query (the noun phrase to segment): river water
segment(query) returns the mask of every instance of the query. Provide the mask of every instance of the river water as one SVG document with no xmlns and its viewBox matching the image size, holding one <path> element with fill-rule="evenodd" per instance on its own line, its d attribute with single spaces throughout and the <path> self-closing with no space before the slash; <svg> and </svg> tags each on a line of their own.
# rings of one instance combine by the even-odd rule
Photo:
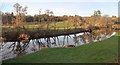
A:
<svg viewBox="0 0 120 65">
<path fill-rule="evenodd" d="M 101 34 L 97 36 L 92 36 L 94 35 L 88 32 L 85 33 L 80 33 L 67 35 L 63 35 L 55 37 L 46 38 L 34 39 L 30 40 L 28 45 L 27 45 L 25 50 L 26 54 L 33 53 L 37 51 L 42 50 L 42 47 L 39 47 L 39 45 L 38 41 L 45 45 L 47 45 L 49 42 L 49 48 L 62 47 L 65 45 L 72 45 L 79 46 L 85 44 L 89 44 L 87 43 L 101 41 L 105 39 L 109 38 L 114 35 L 115 35 L 115 32 L 113 32 L 109 34 Z M 13 47 L 9 48 L 10 45 L 13 46 L 15 45 L 11 45 L 11 44 L 16 43 L 18 42 L 4 42 L 1 44 L 2 48 L 0 52 L 1 54 L 2 52 L 2 60 L 4 60 L 16 57 L 17 55 L 14 51 L 10 51 L 14 48 Z M 22 42 L 20 42 L 21 44 L 22 46 Z"/>
</svg>

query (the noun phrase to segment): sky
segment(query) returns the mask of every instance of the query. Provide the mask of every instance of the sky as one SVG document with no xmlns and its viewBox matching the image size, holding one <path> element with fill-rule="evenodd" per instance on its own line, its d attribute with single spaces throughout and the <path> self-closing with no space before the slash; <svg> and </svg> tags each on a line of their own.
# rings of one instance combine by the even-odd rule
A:
<svg viewBox="0 0 120 65">
<path fill-rule="evenodd" d="M 27 11 L 28 13 L 26 14 L 31 15 L 38 14 L 40 9 L 41 9 L 41 10 L 43 14 L 45 10 L 48 9 L 54 12 L 54 15 L 60 16 L 67 15 L 76 15 L 85 16 L 89 16 L 93 15 L 94 11 L 96 10 L 100 10 L 102 14 L 103 15 L 107 15 L 111 16 L 113 15 L 118 16 L 118 1 L 120 0 L 0 0 L 0 10 L 3 12 L 13 12 L 15 11 L 13 6 L 15 3 L 19 3 L 20 5 L 24 7 L 25 6 L 29 7 L 28 8 Z"/>
</svg>

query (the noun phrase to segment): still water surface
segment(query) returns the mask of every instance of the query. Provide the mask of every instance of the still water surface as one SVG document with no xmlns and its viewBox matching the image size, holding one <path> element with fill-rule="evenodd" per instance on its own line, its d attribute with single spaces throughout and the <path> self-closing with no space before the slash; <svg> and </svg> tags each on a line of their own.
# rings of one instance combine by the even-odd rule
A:
<svg viewBox="0 0 120 65">
<path fill-rule="evenodd" d="M 109 38 L 114 35 L 115 35 L 115 32 L 112 32 L 108 34 L 103 33 L 96 36 L 95 37 L 95 33 L 94 36 L 92 32 L 92 34 L 88 32 L 84 33 L 80 33 L 68 35 L 63 35 L 55 37 L 46 38 L 34 39 L 30 40 L 30 41 L 25 50 L 26 54 L 32 53 L 42 49 L 43 48 L 39 47 L 39 45 L 38 41 L 45 45 L 49 44 L 49 48 L 62 47 L 65 45 L 72 45 L 79 46 L 85 44 L 89 44 L 87 43 L 101 41 L 105 39 Z M 1 44 L 3 47 L 2 51 L 0 53 L 2 53 L 2 60 L 7 60 L 5 59 L 13 58 L 17 56 L 15 52 L 11 51 L 13 48 L 7 48 L 12 44 L 17 42 L 5 42 Z M 21 42 L 20 42 L 21 44 L 23 43 Z"/>
</svg>

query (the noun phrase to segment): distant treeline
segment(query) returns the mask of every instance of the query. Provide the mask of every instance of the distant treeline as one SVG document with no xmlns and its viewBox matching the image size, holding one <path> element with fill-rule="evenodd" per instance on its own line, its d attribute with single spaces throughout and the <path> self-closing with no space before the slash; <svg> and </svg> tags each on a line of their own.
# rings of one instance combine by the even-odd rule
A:
<svg viewBox="0 0 120 65">
<path fill-rule="evenodd" d="M 104 23 L 109 21 L 109 22 L 113 20 L 111 19 L 116 19 L 113 21 L 117 21 L 117 18 L 114 16 L 110 17 L 104 16 L 98 16 L 84 17 L 78 16 L 80 15 L 70 16 L 65 15 L 63 16 L 57 16 L 45 14 L 35 15 L 34 16 L 28 15 L 23 16 L 21 13 L 20 17 L 21 15 L 20 19 L 23 19 L 19 21 L 24 22 L 58 22 L 62 21 L 75 22 L 86 22 L 87 24 L 90 23 L 94 23 L 98 24 L 98 22 L 102 22 L 100 24 Z M 16 18 L 16 14 L 15 16 L 13 12 L 11 13 L 2 13 L 2 24 L 14 24 L 16 21 L 17 23 Z M 119 16 L 118 19 L 120 19 Z"/>
<path fill-rule="evenodd" d="M 82 17 L 77 15 L 73 16 L 66 16 L 68 15 L 61 16 L 57 16 L 44 14 L 31 16 L 32 15 L 28 15 L 24 16 L 24 19 L 23 17 L 21 13 L 21 19 L 23 19 L 23 20 L 20 21 L 25 22 L 46 22 L 51 21 L 58 22 L 68 20 L 74 20 L 74 19 L 78 20 L 82 20 Z M 2 24 L 14 24 L 16 19 L 16 17 L 13 12 L 11 13 L 2 13 Z"/>
</svg>

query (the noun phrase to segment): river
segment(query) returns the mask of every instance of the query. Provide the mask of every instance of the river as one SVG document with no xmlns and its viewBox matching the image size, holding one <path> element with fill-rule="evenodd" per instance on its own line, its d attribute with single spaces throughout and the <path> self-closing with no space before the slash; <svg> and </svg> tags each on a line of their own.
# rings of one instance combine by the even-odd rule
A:
<svg viewBox="0 0 120 65">
<path fill-rule="evenodd" d="M 85 44 L 87 44 L 91 42 L 96 42 L 104 40 L 111 37 L 111 36 L 115 35 L 116 32 L 111 32 L 107 31 L 103 33 L 99 31 L 101 34 L 98 34 L 98 32 L 97 32 L 93 34 L 93 33 L 86 32 L 82 33 L 73 34 L 67 35 L 63 35 L 55 37 L 43 38 L 38 39 L 34 39 L 30 40 L 28 44 L 25 48 L 25 52 L 24 50 L 25 54 L 28 54 L 33 53 L 35 52 L 44 49 L 42 48 L 46 48 L 46 46 L 50 48 L 60 47 L 64 47 L 64 45 L 70 45 L 79 46 Z M 15 52 L 16 47 L 15 47 L 17 42 L 4 42 L 1 44 L 2 48 L 0 53 L 2 53 L 2 60 L 4 60 L 16 57 L 17 56 L 17 52 Z M 24 45 L 22 44 L 24 43 L 20 42 L 21 46 Z M 97 33 L 97 36 L 96 34 L 96 33 Z M 13 48 L 14 46 L 14 50 Z M 43 46 L 44 44 L 44 47 Z"/>
</svg>

